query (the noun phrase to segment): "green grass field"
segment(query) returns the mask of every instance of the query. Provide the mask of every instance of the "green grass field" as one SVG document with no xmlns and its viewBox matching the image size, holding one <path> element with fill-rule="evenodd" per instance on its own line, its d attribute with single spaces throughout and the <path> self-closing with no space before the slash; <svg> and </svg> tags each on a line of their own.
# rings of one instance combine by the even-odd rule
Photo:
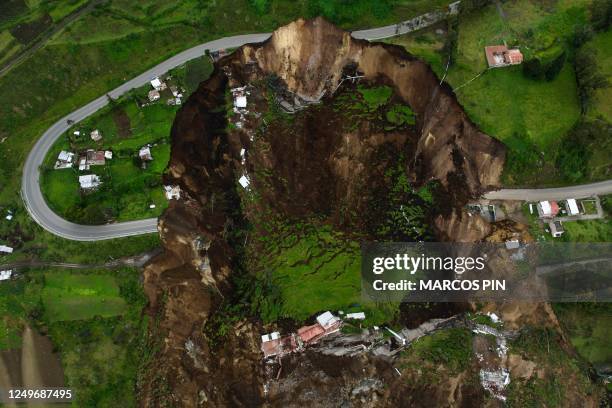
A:
<svg viewBox="0 0 612 408">
<path fill-rule="evenodd" d="M 69 272 L 54 272 L 45 274 L 45 281 L 41 296 L 45 310 L 45 319 L 50 322 L 72 320 L 86 320 L 96 316 L 109 317 L 120 315 L 126 310 L 125 300 L 119 296 L 119 288 L 113 277 L 108 275 L 82 274 L 77 274 Z"/>
</svg>

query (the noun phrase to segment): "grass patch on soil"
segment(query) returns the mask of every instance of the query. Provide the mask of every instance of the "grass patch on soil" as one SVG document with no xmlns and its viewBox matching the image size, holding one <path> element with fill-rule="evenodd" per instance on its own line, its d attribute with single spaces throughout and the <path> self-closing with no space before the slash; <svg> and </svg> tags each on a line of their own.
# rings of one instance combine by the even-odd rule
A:
<svg viewBox="0 0 612 408">
<path fill-rule="evenodd" d="M 412 356 L 417 358 L 437 365 L 442 364 L 454 372 L 459 372 L 468 368 L 472 355 L 472 334 L 469 329 L 461 328 L 452 328 L 437 331 L 433 334 L 422 337 L 411 344 L 407 351 L 403 352 L 408 356 Z"/>
<path fill-rule="evenodd" d="M 508 387 L 507 392 L 509 406 L 561 406 L 567 389 L 572 389 L 580 394 L 589 395 L 595 395 L 597 386 L 590 381 L 585 369 L 577 360 L 573 358 L 563 349 L 560 335 L 554 329 L 528 326 L 523 328 L 517 337 L 509 341 L 509 353 L 518 354 L 523 358 L 535 362 L 541 371 L 538 375 L 527 380 L 519 378 L 515 378 Z"/>
<path fill-rule="evenodd" d="M 360 260 L 358 243 L 350 241 L 327 226 L 315 227 L 311 225 L 304 225 L 297 229 L 288 229 L 285 236 L 281 235 L 273 238 L 266 238 L 266 256 L 257 257 L 261 263 L 258 267 L 260 280 L 264 281 L 270 293 L 262 302 L 261 308 L 262 318 L 266 321 L 272 321 L 287 317 L 302 321 L 319 311 L 343 309 L 360 301 Z"/>
<path fill-rule="evenodd" d="M 556 314 L 569 336 L 571 342 L 578 352 L 584 359 L 593 364 L 609 364 L 612 360 L 612 350 L 609 346 L 610 336 L 612 336 L 612 304 L 606 303 L 560 303 L 553 305 Z"/>
</svg>

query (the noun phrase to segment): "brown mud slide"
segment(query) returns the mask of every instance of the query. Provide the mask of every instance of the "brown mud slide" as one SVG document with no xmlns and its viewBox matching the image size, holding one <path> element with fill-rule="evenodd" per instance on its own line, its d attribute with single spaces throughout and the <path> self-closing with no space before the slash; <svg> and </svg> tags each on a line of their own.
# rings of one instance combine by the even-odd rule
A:
<svg viewBox="0 0 612 408">
<path fill-rule="evenodd" d="M 300 20 L 278 29 L 266 43 L 245 45 L 218 62 L 213 73 L 186 102 L 177 115 L 172 131 L 172 153 L 165 184 L 180 186 L 181 198 L 172 202 L 158 224 L 165 251 L 145 268 L 145 289 L 150 301 L 149 312 L 157 319 L 150 335 L 160 347 L 140 384 L 141 406 L 227 407 L 232 406 L 342 406 L 396 406 L 408 400 L 388 394 L 390 389 L 411 393 L 410 385 L 392 385 L 399 379 L 389 364 L 365 355 L 350 361 L 333 361 L 308 353 L 289 358 L 275 386 L 264 387 L 265 369 L 260 350 L 261 323 L 255 320 L 231 323 L 222 343 L 213 344 L 204 327 L 224 298 L 231 296 L 235 254 L 227 234 L 239 221 L 241 208 L 248 212 L 264 211 L 242 203 L 237 181 L 245 171 L 264 202 L 278 214 L 289 217 L 323 214 L 341 225 L 343 220 L 337 209 L 347 205 L 355 206 L 358 220 L 368 208 L 362 203 L 364 180 L 374 180 L 395 154 L 403 154 L 412 184 L 420 186 L 435 178 L 440 182 L 448 199 L 447 209 L 436 216 L 433 228 L 438 240 L 479 241 L 491 233 L 490 225 L 478 217 L 466 217 L 462 209 L 468 200 L 498 186 L 505 157 L 505 146 L 477 129 L 463 111 L 451 89 L 437 78 L 428 65 L 396 46 L 357 40 L 319 17 L 308 21 Z M 359 76 L 364 83 L 383 84 L 393 89 L 393 97 L 410 107 L 416 116 L 414 126 L 387 131 L 366 120 L 347 127 L 326 108 L 326 103 L 352 86 L 343 76 Z M 274 99 L 256 91 L 258 84 L 272 84 L 292 106 L 314 104 L 290 118 L 291 135 L 256 111 L 269 111 Z M 244 120 L 237 126 L 228 123 L 229 117 L 238 115 L 232 108 L 231 90 L 246 85 L 253 86 Z M 458 385 L 453 401 L 460 406 L 467 397 L 482 400 L 481 390 Z M 418 389 L 445 401 L 449 392 L 432 383 L 430 390 Z M 382 162 L 375 162 L 380 145 L 386 153 Z M 263 136 L 252 129 L 262 126 L 267 129 Z M 248 161 L 240 157 L 243 147 L 248 150 Z M 268 184 L 260 174 L 272 174 Z M 420 400 L 411 394 L 411 402 Z"/>
</svg>

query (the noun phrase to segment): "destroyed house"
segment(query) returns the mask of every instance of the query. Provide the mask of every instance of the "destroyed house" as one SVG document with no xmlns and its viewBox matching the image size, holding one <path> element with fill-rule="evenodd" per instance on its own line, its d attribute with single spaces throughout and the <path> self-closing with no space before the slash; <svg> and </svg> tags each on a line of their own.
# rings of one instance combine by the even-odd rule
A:
<svg viewBox="0 0 612 408">
<path fill-rule="evenodd" d="M 100 151 L 88 150 L 86 153 L 86 160 L 88 165 L 91 166 L 100 165 L 104 165 L 106 160 L 105 153 L 104 151 Z"/>
</svg>

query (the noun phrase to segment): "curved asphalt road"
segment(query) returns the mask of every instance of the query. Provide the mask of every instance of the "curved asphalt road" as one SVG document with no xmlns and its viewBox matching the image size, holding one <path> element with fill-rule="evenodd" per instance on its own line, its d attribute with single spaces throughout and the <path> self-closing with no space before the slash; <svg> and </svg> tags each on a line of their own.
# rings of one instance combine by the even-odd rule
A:
<svg viewBox="0 0 612 408">
<path fill-rule="evenodd" d="M 157 218 L 96 226 L 80 225 L 68 221 L 60 217 L 49 208 L 43 196 L 39 185 L 40 167 L 48 151 L 57 139 L 72 126 L 67 123 L 69 119 L 76 123 L 81 121 L 108 104 L 108 97 L 104 95 L 64 117 L 48 128 L 34 146 L 27 159 L 23 170 L 21 194 L 27 209 L 32 218 L 47 231 L 63 238 L 80 241 L 95 241 L 157 232 Z M 161 76 L 168 71 L 204 54 L 207 49 L 211 51 L 238 47 L 247 43 L 255 43 L 265 41 L 271 33 L 251 34 L 228 37 L 208 42 L 183 51 L 109 92 L 109 96 L 115 99 L 132 89 L 142 86 L 155 77 Z M 495 199 L 510 199 L 525 200 L 556 199 L 612 193 L 612 180 L 600 183 L 555 189 L 529 190 L 499 190 L 486 194 L 484 198 Z M 396 24 L 384 27 L 353 32 L 353 37 L 365 39 L 381 39 L 403 34 L 402 28 L 398 32 Z"/>
<path fill-rule="evenodd" d="M 612 180 L 588 184 L 554 188 L 530 189 L 503 189 L 486 193 L 483 198 L 494 200 L 494 199 L 528 201 L 553 200 L 560 200 L 570 198 L 584 198 L 596 195 L 612 194 Z"/>
</svg>

